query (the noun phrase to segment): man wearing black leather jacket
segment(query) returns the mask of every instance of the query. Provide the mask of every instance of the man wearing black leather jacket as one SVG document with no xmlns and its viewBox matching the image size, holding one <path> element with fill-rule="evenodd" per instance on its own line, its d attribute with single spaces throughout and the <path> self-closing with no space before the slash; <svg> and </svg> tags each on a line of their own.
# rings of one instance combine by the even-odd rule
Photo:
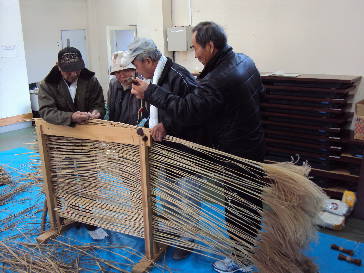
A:
<svg viewBox="0 0 364 273">
<path fill-rule="evenodd" d="M 148 102 L 165 111 L 172 116 L 181 119 L 187 124 L 200 125 L 204 124 L 208 126 L 206 133 L 209 138 L 209 145 L 225 152 L 256 161 L 263 161 L 265 152 L 264 135 L 260 112 L 260 99 L 264 92 L 264 88 L 258 71 L 253 61 L 247 55 L 234 53 L 232 49 L 227 43 L 226 35 L 220 26 L 212 22 L 200 22 L 193 30 L 192 42 L 195 52 L 195 57 L 205 66 L 198 78 L 199 84 L 194 91 L 182 97 L 170 92 L 162 87 L 141 81 L 133 85 L 132 93 L 139 98 L 143 98 Z M 246 272 L 252 270 L 249 264 L 244 266 L 235 264 L 231 259 L 227 258 L 225 260 L 214 262 L 214 269 L 219 272 L 234 272 L 239 269 Z M 233 222 L 231 215 L 230 207 L 235 205 L 241 207 L 246 205 L 232 202 L 226 202 L 226 220 L 228 224 Z M 248 231 L 253 238 L 260 229 L 260 222 L 252 219 L 250 225 L 256 227 Z M 262 209 L 262 203 L 259 199 L 246 195 L 241 196 L 257 207 Z M 244 220 L 239 223 L 232 223 L 242 230 L 247 229 Z M 246 206 L 259 220 L 260 216 L 258 210 Z M 234 188 L 230 187 L 225 189 L 234 192 Z"/>
<path fill-rule="evenodd" d="M 185 68 L 175 63 L 169 58 L 163 55 L 157 48 L 154 42 L 150 39 L 142 38 L 138 38 L 129 45 L 129 61 L 135 65 L 137 72 L 145 78 L 150 79 L 152 83 L 182 98 L 196 88 L 196 80 Z M 191 124 L 185 124 L 181 122 L 179 117 L 173 117 L 163 109 L 159 109 L 151 104 L 149 109 L 149 128 L 151 128 L 151 134 L 154 140 L 158 141 L 162 141 L 166 134 L 187 140 L 202 143 L 199 133 L 202 130 L 198 126 Z"/>
</svg>

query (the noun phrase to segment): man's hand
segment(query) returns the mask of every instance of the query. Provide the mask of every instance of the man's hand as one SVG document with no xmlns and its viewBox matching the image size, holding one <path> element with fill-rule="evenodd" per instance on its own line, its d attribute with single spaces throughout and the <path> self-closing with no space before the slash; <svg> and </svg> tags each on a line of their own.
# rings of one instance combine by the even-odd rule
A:
<svg viewBox="0 0 364 273">
<path fill-rule="evenodd" d="M 90 114 L 89 112 L 89 119 L 96 119 L 100 118 L 100 114 L 97 110 L 93 110 Z"/>
<path fill-rule="evenodd" d="M 150 85 L 147 82 L 137 78 L 135 79 L 133 79 L 133 81 L 131 93 L 135 95 L 137 99 L 144 99 L 144 93 L 148 87 Z"/>
<path fill-rule="evenodd" d="M 71 118 L 72 120 L 72 122 L 77 123 L 79 124 L 84 123 L 89 119 L 89 113 L 85 112 L 82 112 L 78 111 L 73 113 Z"/>
<path fill-rule="evenodd" d="M 158 123 L 158 124 L 154 126 L 151 130 L 151 135 L 154 140 L 157 141 L 161 142 L 166 135 L 166 130 L 163 124 L 164 123 Z"/>
</svg>

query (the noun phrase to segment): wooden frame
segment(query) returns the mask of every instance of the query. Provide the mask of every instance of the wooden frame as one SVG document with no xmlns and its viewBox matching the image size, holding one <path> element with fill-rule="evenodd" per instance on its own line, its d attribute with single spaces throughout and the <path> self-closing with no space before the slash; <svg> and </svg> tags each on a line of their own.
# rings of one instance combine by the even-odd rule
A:
<svg viewBox="0 0 364 273">
<path fill-rule="evenodd" d="M 139 263 L 134 266 L 132 272 L 144 272 L 156 261 L 166 248 L 165 246 L 158 246 L 155 242 L 153 236 L 153 229 L 150 180 L 148 156 L 149 156 L 149 149 L 152 144 L 149 129 L 132 127 L 122 127 L 99 125 L 78 125 L 74 127 L 53 125 L 48 123 L 41 119 L 35 119 L 38 141 L 40 157 L 42 161 L 42 165 L 41 169 L 44 180 L 44 189 L 47 200 L 48 214 L 50 219 L 51 229 L 40 235 L 36 240 L 40 243 L 58 235 L 73 223 L 69 220 L 61 218 L 55 209 L 56 205 L 56 198 L 51 180 L 50 165 L 50 159 L 48 154 L 47 139 L 47 135 L 54 136 L 72 137 L 80 139 L 96 140 L 106 142 L 111 142 L 139 146 L 141 175 L 141 186 L 143 210 L 144 233 L 145 245 L 145 257 Z"/>
<path fill-rule="evenodd" d="M 351 190 L 356 183 L 356 187 L 358 201 L 354 211 L 354 216 L 364 219 L 364 198 L 362 198 L 364 191 L 363 177 L 364 173 L 364 162 L 361 158 L 346 155 L 349 149 L 358 145 L 363 146 L 364 144 L 354 140 L 350 132 L 345 127 L 352 122 L 353 115 L 350 111 L 353 96 L 357 90 L 361 77 L 344 75 L 321 75 L 303 74 L 296 77 L 279 76 L 263 73 L 262 79 L 266 92 L 265 99 L 262 105 L 263 123 L 265 127 L 267 150 L 267 158 L 276 161 L 288 160 L 291 155 L 300 154 L 302 160 L 311 160 L 313 168 L 311 174 L 314 179 L 323 180 L 327 182 L 335 182 L 332 186 L 328 183 L 324 189 L 332 198 L 341 199 L 343 192 L 347 189 Z M 305 153 L 303 147 L 315 149 Z M 344 171 L 349 165 L 354 171 Z M 336 184 L 338 180 L 341 182 L 339 188 Z M 301 139 L 309 139 L 306 143 Z M 297 101 L 303 104 L 291 103 Z M 360 174 L 356 173 L 360 167 Z"/>
<path fill-rule="evenodd" d="M 22 122 L 31 121 L 32 117 L 33 117 L 32 113 L 26 113 L 28 114 L 23 114 L 15 116 L 5 118 L 1 118 L 0 121 L 0 127 L 6 126 Z"/>
</svg>

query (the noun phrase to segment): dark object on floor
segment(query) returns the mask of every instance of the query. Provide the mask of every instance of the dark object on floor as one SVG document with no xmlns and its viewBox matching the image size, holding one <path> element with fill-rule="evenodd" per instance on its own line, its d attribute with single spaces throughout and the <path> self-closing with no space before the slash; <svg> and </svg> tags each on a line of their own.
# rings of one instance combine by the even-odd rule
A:
<svg viewBox="0 0 364 273">
<path fill-rule="evenodd" d="M 99 227 L 87 224 L 85 224 L 86 229 L 89 231 L 93 231 L 97 229 Z"/>
<path fill-rule="evenodd" d="M 92 225 L 86 224 L 79 222 L 74 222 L 74 226 L 78 229 L 84 226 L 88 231 L 93 231 L 97 229 L 98 227 Z"/>
<path fill-rule="evenodd" d="M 350 263 L 352 263 L 358 266 L 361 266 L 362 261 L 360 260 L 362 259 L 358 259 L 352 258 L 348 256 L 342 255 L 344 254 L 339 254 L 338 257 L 339 260 L 344 260 Z"/>
<path fill-rule="evenodd" d="M 331 247 L 331 249 L 337 250 L 347 254 L 351 256 L 355 255 L 354 254 L 354 251 L 349 249 L 346 249 L 335 244 L 332 244 Z"/>
<path fill-rule="evenodd" d="M 191 253 L 191 251 L 189 250 L 182 249 L 178 248 L 175 248 L 173 254 L 172 258 L 177 261 L 187 258 Z"/>
</svg>

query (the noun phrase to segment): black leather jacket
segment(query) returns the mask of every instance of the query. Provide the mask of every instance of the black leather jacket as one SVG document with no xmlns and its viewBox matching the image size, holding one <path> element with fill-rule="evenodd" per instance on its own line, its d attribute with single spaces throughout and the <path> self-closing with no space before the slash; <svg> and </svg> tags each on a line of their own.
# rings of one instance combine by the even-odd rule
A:
<svg viewBox="0 0 364 273">
<path fill-rule="evenodd" d="M 197 86 L 197 83 L 194 77 L 183 67 L 175 63 L 169 58 L 168 58 L 158 82 L 158 85 L 154 85 L 156 89 L 161 89 L 171 94 L 184 98 L 190 93 L 194 91 Z M 158 105 L 154 105 L 158 107 L 158 121 L 163 123 L 164 127 L 166 128 L 167 134 L 187 140 L 203 144 L 204 142 L 201 136 L 203 132 L 203 128 L 196 124 L 186 123 L 183 118 L 177 114 L 176 115 L 172 115 L 163 108 L 159 109 Z"/>
<path fill-rule="evenodd" d="M 263 161 L 265 149 L 264 140 L 264 133 L 261 120 L 260 109 L 260 99 L 264 91 L 259 72 L 256 68 L 254 62 L 247 56 L 243 54 L 235 54 L 228 45 L 223 49 L 219 50 L 217 54 L 207 64 L 199 77 L 199 86 L 192 92 L 183 97 L 173 94 L 167 90 L 151 84 L 145 92 L 145 99 L 150 103 L 164 110 L 172 116 L 180 119 L 189 124 L 200 125 L 207 125 L 207 129 L 205 133 L 209 138 L 209 145 L 226 152 L 257 161 Z"/>
</svg>

